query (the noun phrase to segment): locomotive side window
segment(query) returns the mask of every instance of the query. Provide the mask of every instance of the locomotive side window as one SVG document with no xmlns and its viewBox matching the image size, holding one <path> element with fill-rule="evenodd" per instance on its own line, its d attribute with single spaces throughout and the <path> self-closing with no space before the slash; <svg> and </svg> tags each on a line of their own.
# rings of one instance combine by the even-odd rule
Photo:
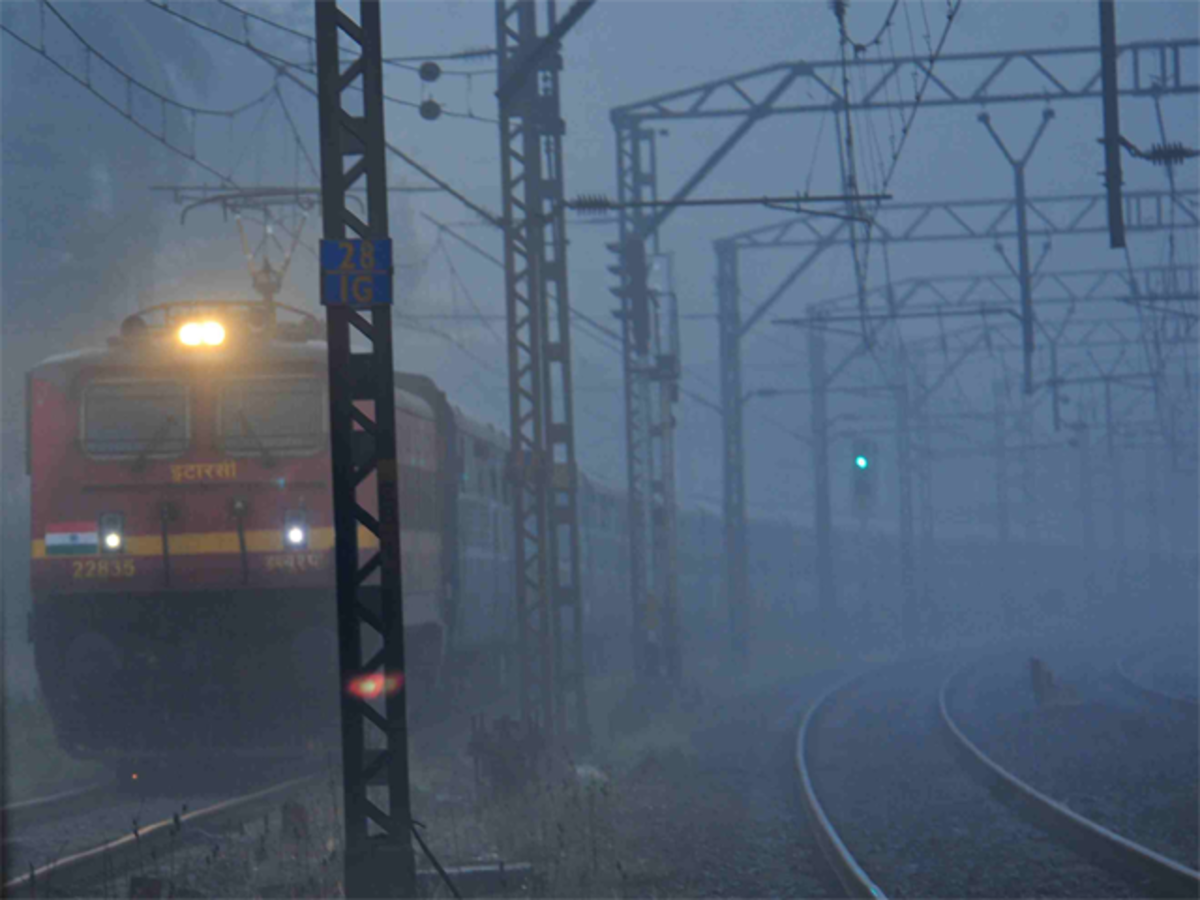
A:
<svg viewBox="0 0 1200 900">
<path fill-rule="evenodd" d="M 223 451 L 236 455 L 260 455 L 266 457 L 272 454 L 299 455 L 317 452 L 323 444 L 326 406 L 322 384 L 317 378 L 249 378 L 221 385 L 218 418 L 218 440 Z"/>
<path fill-rule="evenodd" d="M 155 457 L 159 458 L 177 456 L 187 449 L 190 436 L 188 389 L 183 383 L 164 381 L 91 382 L 84 388 L 82 410 L 83 449 L 89 456 L 103 458 Z"/>
</svg>

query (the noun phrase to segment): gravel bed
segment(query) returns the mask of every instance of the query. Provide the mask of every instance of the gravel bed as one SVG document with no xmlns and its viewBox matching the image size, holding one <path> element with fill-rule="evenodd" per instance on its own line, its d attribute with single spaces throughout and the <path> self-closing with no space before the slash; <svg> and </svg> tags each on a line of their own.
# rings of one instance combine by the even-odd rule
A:
<svg viewBox="0 0 1200 900">
<path fill-rule="evenodd" d="M 827 866 L 798 801 L 794 760 L 795 733 L 802 710 L 818 695 L 819 682 L 812 680 L 759 692 L 709 710 L 710 720 L 692 731 L 687 751 L 649 756 L 617 783 L 618 792 L 611 819 L 619 837 L 616 850 L 624 873 L 619 896 L 716 897 L 841 897 L 841 888 Z"/>
<path fill-rule="evenodd" d="M 1194 869 L 1198 867 L 1198 809 L 1200 805 L 1196 716 L 1173 712 L 1141 701 L 1120 687 L 1112 675 L 1112 652 L 1058 650 L 1039 655 L 1053 674 L 1058 689 L 1040 708 L 1033 697 L 1027 654 L 979 663 L 965 673 L 951 699 L 951 711 L 969 737 L 999 764 L 1040 791 L 1107 828 Z"/>
<path fill-rule="evenodd" d="M 446 734 L 436 743 L 424 735 L 414 741 L 413 811 L 429 844 L 446 867 L 499 861 L 532 863 L 538 885 L 513 885 L 493 896 L 606 897 L 691 896 L 734 897 L 825 897 L 842 896 L 796 801 L 793 746 L 800 713 L 817 694 L 822 680 L 810 679 L 811 683 L 753 691 L 733 702 L 712 703 L 690 720 L 694 727 L 678 729 L 679 744 L 660 745 L 626 762 L 598 759 L 596 765 L 565 766 L 520 797 L 496 799 L 475 788 L 463 735 Z M 176 887 L 197 896 L 341 896 L 341 843 L 337 773 L 332 783 L 315 785 L 300 798 L 311 827 L 302 840 L 288 834 L 275 813 L 265 829 L 260 822 L 214 840 L 212 848 L 197 848 L 171 862 Z"/>
<path fill-rule="evenodd" d="M 1174 645 L 1140 655 L 1129 661 L 1126 667 L 1127 674 L 1144 686 L 1174 696 L 1197 701 L 1200 683 L 1200 655 L 1194 642 L 1189 645 Z"/>
<path fill-rule="evenodd" d="M 997 800 L 962 770 L 939 727 L 936 708 L 938 688 L 956 664 L 943 659 L 889 667 L 836 694 L 827 715 L 817 723 L 810 760 L 816 793 L 850 851 L 885 893 L 899 897 L 1139 897 L 1146 893 L 1056 844 Z"/>
</svg>

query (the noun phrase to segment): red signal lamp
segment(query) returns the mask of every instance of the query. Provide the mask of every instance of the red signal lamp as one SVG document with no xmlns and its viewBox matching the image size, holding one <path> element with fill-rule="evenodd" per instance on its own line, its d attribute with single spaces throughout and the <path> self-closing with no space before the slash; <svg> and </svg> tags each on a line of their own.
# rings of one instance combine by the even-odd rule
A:
<svg viewBox="0 0 1200 900">
<path fill-rule="evenodd" d="M 389 673 L 383 671 L 360 676 L 351 680 L 347 688 L 350 694 L 365 700 L 373 700 L 385 695 L 390 696 L 400 691 L 404 685 L 404 674 L 399 672 Z"/>
</svg>

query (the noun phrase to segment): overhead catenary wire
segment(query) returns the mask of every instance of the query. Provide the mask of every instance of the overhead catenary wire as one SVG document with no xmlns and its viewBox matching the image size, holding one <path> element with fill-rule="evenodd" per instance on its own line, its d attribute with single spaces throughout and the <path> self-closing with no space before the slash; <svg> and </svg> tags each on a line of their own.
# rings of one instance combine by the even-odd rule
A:
<svg viewBox="0 0 1200 900">
<path fill-rule="evenodd" d="M 301 62 L 281 56 L 255 44 L 246 36 L 239 38 L 170 7 L 166 0 L 145 0 L 149 5 L 207 33 L 250 51 L 272 65 L 279 74 L 298 71 L 308 76 L 315 76 L 315 62 Z M 487 124 L 496 124 L 496 121 L 469 113 L 462 113 L 440 106 L 440 114 L 452 118 L 471 120 Z M 419 111 L 423 105 L 419 102 L 407 100 L 386 93 L 382 96 L 386 102 Z M 295 33 L 307 40 L 314 40 L 300 32 Z M 286 26 L 277 26 L 286 31 L 292 31 Z M 341 48 L 348 52 L 354 52 L 352 48 Z M 463 73 L 472 77 L 477 73 Z"/>
<path fill-rule="evenodd" d="M 218 5 L 228 9 L 247 20 L 252 20 L 307 42 L 315 53 L 315 36 L 238 6 L 228 0 L 217 0 Z M 420 67 L 409 64 L 414 62 L 437 61 L 449 59 L 467 59 L 488 53 L 495 55 L 494 49 L 474 51 L 464 51 L 459 54 L 447 54 L 415 57 L 411 58 L 386 57 L 382 59 L 383 64 L 413 72 L 418 72 Z M 441 75 L 470 77 L 477 74 L 481 74 L 486 70 L 474 71 L 459 71 L 441 69 Z M 353 52 L 353 48 L 341 47 L 342 52 Z"/>
<path fill-rule="evenodd" d="M 435 246 L 440 250 L 455 283 L 467 299 L 479 319 L 485 326 L 494 339 L 502 346 L 506 346 L 505 338 L 494 328 L 489 320 L 485 315 L 462 278 L 440 234 Z"/>
<path fill-rule="evenodd" d="M 856 110 L 852 101 L 847 50 L 854 45 L 855 57 L 869 49 L 864 46 L 861 51 L 849 38 L 845 20 L 847 4 L 844 0 L 833 0 L 831 7 L 837 20 L 842 74 L 842 105 L 844 120 L 837 118 L 838 153 L 847 194 L 858 194 L 860 190 L 854 135 L 855 118 L 861 123 L 866 115 L 865 164 L 867 171 L 871 170 L 871 154 L 873 149 L 882 179 L 877 194 L 885 196 L 927 89 L 963 0 L 947 0 L 946 23 L 935 50 L 932 44 L 927 13 L 922 0 L 922 12 L 926 25 L 926 45 L 929 51 L 929 65 L 921 67 L 926 76 L 919 88 L 914 71 L 914 95 L 910 112 L 903 122 L 899 143 L 893 143 L 890 165 L 884 172 L 882 157 L 872 120 L 865 111 Z M 865 301 L 869 279 L 873 218 L 864 212 L 862 201 L 850 203 L 850 242 L 853 265 L 858 290 L 860 311 L 865 315 Z M 861 336 L 873 355 L 876 336 L 887 327 L 887 322 L 872 330 L 864 317 Z M 889 28 L 895 10 L 893 6 L 885 21 L 885 26 L 871 43 L 877 47 Z M 856 221 L 864 221 L 862 247 L 858 246 Z M 905 5 L 905 14 L 912 45 L 912 25 Z M 878 209 L 881 201 L 875 200 L 874 209 Z M 860 82 L 866 75 L 859 71 Z M 865 97 L 865 82 L 861 86 Z M 897 338 L 903 340 L 897 328 Z"/>
<path fill-rule="evenodd" d="M 4 24 L 0 22 L 0 29 L 45 59 L 143 132 L 202 170 L 214 176 L 223 187 L 238 190 L 242 189 L 231 172 L 224 172 L 202 159 L 197 153 L 194 140 L 190 149 L 178 146 L 170 140 L 165 131 L 157 132 L 142 122 L 134 113 L 131 99 L 127 99 L 127 106 L 123 109 L 92 84 L 90 78 L 82 78 L 52 56 L 45 48 L 44 37 L 39 48 Z M 191 106 L 162 95 L 132 76 L 101 53 L 64 19 L 48 0 L 38 0 L 39 6 L 51 12 L 85 48 L 88 54 L 106 65 L 127 82 L 127 98 L 132 97 L 132 85 L 146 91 L 165 104 L 194 114 L 193 123 L 201 117 L 226 117 L 230 120 L 263 104 L 263 111 L 256 128 L 261 126 L 273 97 L 283 101 L 278 92 L 278 79 L 265 91 L 253 100 L 228 110 L 216 110 Z M 297 240 L 299 231 L 276 219 L 280 228 L 290 237 Z M 314 259 L 320 255 L 306 242 L 299 242 Z M 263 225 L 270 226 L 270 215 Z M 274 236 L 269 234 L 264 240 Z"/>
<path fill-rule="evenodd" d="M 216 178 L 224 185 L 234 185 L 231 176 L 199 158 L 195 143 L 195 123 L 202 117 L 225 118 L 230 120 L 269 101 L 273 93 L 273 87 L 247 103 L 225 110 L 220 110 L 190 106 L 166 97 L 131 75 L 98 51 L 45 0 L 39 0 L 39 5 L 49 9 L 69 30 L 85 48 L 88 60 L 95 58 L 109 68 L 126 83 L 126 102 L 123 107 L 98 89 L 89 74 L 82 77 L 50 54 L 43 43 L 35 44 L 0 21 L 0 30 L 44 59 L 144 133 Z M 139 117 L 133 107 L 133 90 L 134 86 L 158 101 L 163 109 L 170 107 L 192 117 L 191 146 L 187 148 L 171 140 L 164 120 L 159 130 L 154 129 Z"/>
<path fill-rule="evenodd" d="M 302 153 L 315 182 L 320 184 L 320 175 L 319 170 L 308 150 L 279 88 L 278 79 L 273 87 L 287 122 L 291 130 L 296 145 Z"/>
<path fill-rule="evenodd" d="M 40 55 L 57 68 L 87 89 L 108 106 L 121 114 L 138 128 L 195 165 L 217 178 L 222 185 L 234 189 L 240 189 L 231 172 L 225 174 L 198 157 L 194 147 L 190 150 L 172 144 L 165 135 L 156 133 L 136 118 L 128 108 L 124 110 L 97 90 L 88 79 L 81 78 L 49 54 L 44 47 L 35 45 L 0 22 L 0 28 L 19 42 Z M 282 99 L 278 92 L 278 79 L 257 99 L 232 110 L 214 110 L 191 107 L 166 98 L 145 86 L 101 54 L 64 20 L 63 23 L 90 53 L 110 67 L 130 84 L 135 84 L 174 106 L 205 115 L 237 115 L 269 101 L 273 96 Z M 505 375 L 499 369 L 476 355 L 453 337 L 437 329 L 415 326 L 398 319 L 397 327 L 425 333 L 445 340 L 477 364 L 496 374 Z M 56 16 L 61 17 L 47 0 L 39 0 Z M 295 239 L 299 232 L 293 232 L 282 222 L 277 223 Z M 306 242 L 302 242 L 305 249 L 315 257 L 317 252 Z M 271 55 L 251 47 L 259 56 Z M 285 113 L 289 121 L 294 126 L 289 113 Z"/>
<path fill-rule="evenodd" d="M 486 221 L 498 228 L 503 229 L 505 225 L 500 217 L 471 200 L 425 166 L 390 142 L 385 140 L 386 149 L 478 215 Z M 284 72 L 284 76 L 316 98 L 316 90 L 299 79 L 290 72 Z"/>
<path fill-rule="evenodd" d="M 893 19 L 902 0 L 893 0 L 882 24 L 872 39 L 865 43 L 855 42 L 846 34 L 846 39 L 854 49 L 856 53 L 861 53 L 880 44 L 886 32 L 892 27 Z M 832 5 L 840 21 L 844 21 L 845 13 L 849 5 L 848 0 L 833 0 Z M 843 24 L 843 32 L 845 28 Z"/>
<path fill-rule="evenodd" d="M 244 40 L 239 39 L 190 18 L 167 6 L 164 0 L 144 0 L 151 6 L 246 50 L 267 62 L 280 62 L 274 67 L 280 76 L 286 78 L 313 97 L 317 96 L 316 89 L 299 78 L 291 69 L 296 68 L 305 71 L 304 67 L 278 57 Z M 480 205 L 475 203 L 423 165 L 390 142 L 385 142 L 385 148 L 493 226 L 503 229 L 504 225 L 500 218 Z"/>
<path fill-rule="evenodd" d="M 578 310 L 572 307 L 569 313 L 576 323 L 585 326 L 580 332 L 614 353 L 622 353 L 622 336 Z M 456 233 L 450 226 L 425 213 L 421 216 L 438 228 L 439 232 L 451 236 L 486 260 L 503 270 L 504 265 L 501 260 L 468 239 Z M 681 393 L 704 406 L 719 411 L 720 405 L 698 393 L 681 386 Z"/>
<path fill-rule="evenodd" d="M 41 56 L 112 109 L 164 146 L 215 177 L 224 187 L 239 188 L 233 176 L 244 154 L 229 172 L 223 172 L 198 157 L 195 144 L 195 121 L 202 116 L 228 118 L 231 124 L 235 117 L 262 105 L 263 109 L 255 129 L 260 128 L 270 108 L 268 104 L 272 96 L 279 97 L 277 80 L 270 88 L 254 100 L 228 110 L 195 107 L 169 98 L 135 78 L 101 53 L 46 0 L 39 0 L 39 6 L 50 11 L 85 48 L 89 60 L 94 57 L 127 82 L 127 106 L 123 109 L 93 85 L 88 65 L 89 77 L 82 78 L 51 56 L 45 47 L 44 32 L 39 46 L 35 46 L 6 25 L 0 22 L 0 29 Z M 164 104 L 192 114 L 193 118 L 192 147 L 187 149 L 172 142 L 166 132 L 165 116 L 162 130 L 158 133 L 145 124 L 134 114 L 132 99 L 132 86 L 136 86 Z M 299 234 L 280 221 L 279 226 L 293 238 Z M 309 245 L 304 244 L 306 250 L 315 256 L 315 252 Z"/>
</svg>

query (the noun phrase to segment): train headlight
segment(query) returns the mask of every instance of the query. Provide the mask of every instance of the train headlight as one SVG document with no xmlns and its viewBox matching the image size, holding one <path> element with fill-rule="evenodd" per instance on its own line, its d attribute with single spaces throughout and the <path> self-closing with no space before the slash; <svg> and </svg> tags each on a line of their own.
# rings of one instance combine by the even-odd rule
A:
<svg viewBox="0 0 1200 900">
<path fill-rule="evenodd" d="M 188 322 L 181 326 L 178 333 L 179 341 L 186 346 L 197 347 L 202 345 L 213 346 L 218 346 L 225 342 L 226 330 L 220 322 L 210 320 L 201 322 Z"/>
<path fill-rule="evenodd" d="M 309 533 L 307 521 L 307 513 L 303 510 L 289 511 L 285 514 L 284 535 L 285 544 L 289 549 L 296 550 L 306 549 L 308 545 Z"/>
<path fill-rule="evenodd" d="M 210 346 L 218 346 L 224 342 L 226 335 L 225 329 L 219 322 L 209 321 L 201 324 L 201 336 L 204 343 Z"/>
<path fill-rule="evenodd" d="M 124 547 L 124 518 L 122 513 L 105 513 L 100 516 L 99 527 L 100 549 L 102 553 L 120 553 Z"/>
</svg>

